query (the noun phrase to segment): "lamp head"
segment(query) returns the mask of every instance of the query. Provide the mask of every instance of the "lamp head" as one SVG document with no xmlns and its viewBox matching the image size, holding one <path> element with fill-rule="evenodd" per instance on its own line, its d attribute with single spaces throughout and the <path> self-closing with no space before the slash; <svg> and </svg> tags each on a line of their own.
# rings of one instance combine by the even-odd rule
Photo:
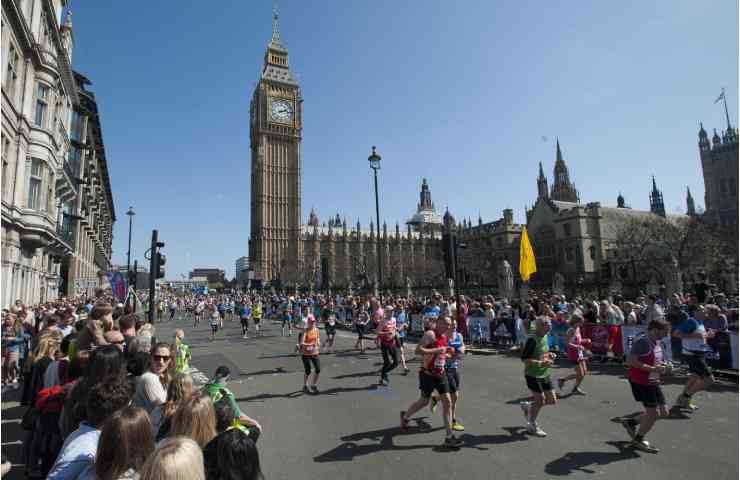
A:
<svg viewBox="0 0 740 480">
<path fill-rule="evenodd" d="M 372 153 L 368 158 L 369 163 L 370 161 L 370 167 L 375 170 L 379 170 L 380 166 L 381 156 L 376 153 L 376 147 L 372 145 Z"/>
</svg>

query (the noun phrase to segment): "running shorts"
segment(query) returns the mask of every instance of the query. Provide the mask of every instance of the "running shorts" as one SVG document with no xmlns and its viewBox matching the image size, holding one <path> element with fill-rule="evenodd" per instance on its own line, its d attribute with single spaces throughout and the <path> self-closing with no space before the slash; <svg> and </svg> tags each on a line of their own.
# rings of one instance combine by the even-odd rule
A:
<svg viewBox="0 0 740 480">
<path fill-rule="evenodd" d="M 332 326 L 328 325 L 325 327 L 325 331 L 327 335 L 329 335 L 334 336 L 336 333 L 336 326 Z"/>
<path fill-rule="evenodd" d="M 459 373 L 457 368 L 450 368 L 445 370 L 445 376 L 446 374 L 450 393 L 454 393 L 460 390 L 461 386 Z"/>
<path fill-rule="evenodd" d="M 526 384 L 530 391 L 537 393 L 543 393 L 547 391 L 553 391 L 553 386 L 550 377 L 546 377 L 540 378 L 525 375 Z"/>
<path fill-rule="evenodd" d="M 249 325 L 249 317 L 241 317 L 241 325 L 244 327 L 248 327 Z"/>
<path fill-rule="evenodd" d="M 684 353 L 683 356 L 684 361 L 687 363 L 689 372 L 702 378 L 712 377 L 712 372 L 706 362 L 705 355 L 700 353 L 701 354 L 688 354 Z"/>
<path fill-rule="evenodd" d="M 212 331 L 213 333 L 217 333 L 219 328 L 219 325 L 217 324 L 213 324 L 211 325 Z"/>
<path fill-rule="evenodd" d="M 633 396 L 636 401 L 642 403 L 647 408 L 654 408 L 660 405 L 665 405 L 666 403 L 661 387 L 656 384 L 640 384 L 630 381 L 630 385 L 632 390 Z"/>
<path fill-rule="evenodd" d="M 440 394 L 450 393 L 450 387 L 448 383 L 448 379 L 446 375 L 439 377 L 425 373 L 422 369 L 419 373 L 419 388 L 421 392 L 421 396 L 424 398 L 429 398 L 434 390 L 435 390 Z"/>
</svg>

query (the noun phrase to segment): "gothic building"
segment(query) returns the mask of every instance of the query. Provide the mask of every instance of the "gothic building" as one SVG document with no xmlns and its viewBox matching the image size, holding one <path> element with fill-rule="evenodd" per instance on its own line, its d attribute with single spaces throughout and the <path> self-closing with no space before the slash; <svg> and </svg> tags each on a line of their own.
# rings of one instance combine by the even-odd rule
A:
<svg viewBox="0 0 740 480">
<path fill-rule="evenodd" d="M 302 99 L 300 87 L 289 68 L 288 53 L 280 38 L 278 15 L 274 12 L 272 36 L 266 50 L 259 82 L 253 93 L 250 108 L 251 180 L 251 232 L 249 250 L 249 263 L 255 270 L 255 278 L 264 281 L 279 279 L 296 281 L 298 273 L 294 270 L 300 256 L 301 218 L 300 164 L 300 145 L 302 137 Z"/>
<path fill-rule="evenodd" d="M 729 115 L 727 115 L 727 128 L 720 137 L 715 128 L 710 145 L 707 133 L 700 123 L 699 138 L 698 144 L 705 189 L 705 218 L 722 225 L 738 226 L 738 131 L 730 125 Z"/>
<path fill-rule="evenodd" d="M 562 275 L 567 285 L 573 286 L 578 282 L 592 282 L 600 275 L 604 264 L 609 258 L 609 247 L 619 226 L 633 218 L 666 217 L 662 194 L 654 178 L 650 195 L 651 211 L 640 211 L 628 207 L 622 194 L 618 194 L 616 207 L 603 206 L 598 202 L 581 203 L 576 189 L 569 177 L 568 168 L 563 158 L 558 141 L 556 146 L 555 179 L 552 190 L 548 193 L 546 179 L 541 162 L 537 179 L 537 199 L 531 209 L 526 209 L 527 228 L 534 251 L 538 270 L 532 281 L 537 286 L 550 289 L 557 273 Z"/>
</svg>

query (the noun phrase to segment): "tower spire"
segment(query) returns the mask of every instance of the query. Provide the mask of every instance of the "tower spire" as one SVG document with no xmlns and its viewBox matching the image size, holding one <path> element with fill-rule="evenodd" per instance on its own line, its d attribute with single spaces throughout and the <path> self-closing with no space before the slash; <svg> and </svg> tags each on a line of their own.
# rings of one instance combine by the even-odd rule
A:
<svg viewBox="0 0 740 480">
<path fill-rule="evenodd" d="M 277 3 L 275 0 L 273 3 L 273 20 L 271 44 L 278 46 L 282 46 L 280 39 L 279 22 L 279 17 Z"/>
<path fill-rule="evenodd" d="M 687 215 L 691 216 L 695 216 L 696 214 L 695 203 L 690 191 L 690 189 L 687 185 L 687 195 L 686 199 L 687 203 Z"/>
</svg>

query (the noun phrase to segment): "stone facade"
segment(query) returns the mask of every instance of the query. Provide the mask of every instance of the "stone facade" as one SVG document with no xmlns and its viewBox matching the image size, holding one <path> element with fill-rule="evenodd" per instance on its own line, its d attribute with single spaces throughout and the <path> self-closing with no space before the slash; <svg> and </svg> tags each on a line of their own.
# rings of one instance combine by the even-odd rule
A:
<svg viewBox="0 0 740 480">
<path fill-rule="evenodd" d="M 273 18 L 273 32 L 264 57 L 264 62 L 259 82 L 253 93 L 250 108 L 251 174 L 251 230 L 249 248 L 250 265 L 255 269 L 255 279 L 269 281 L 280 278 L 284 280 L 295 280 L 296 275 L 295 268 L 299 254 L 301 229 L 300 146 L 302 131 L 302 100 L 300 86 L 294 78 L 289 67 L 287 50 L 281 42 L 277 12 Z"/>
<path fill-rule="evenodd" d="M 726 129 L 720 136 L 715 128 L 711 143 L 706 132 L 700 125 L 698 145 L 705 187 L 705 217 L 718 224 L 738 227 L 738 130 L 731 127 L 728 116 Z"/>
<path fill-rule="evenodd" d="M 2 82 L 2 239 L 2 297 L 5 306 L 17 299 L 32 304 L 75 293 L 75 279 L 96 278 L 98 271 L 110 269 L 112 227 L 115 217 L 101 133 L 94 98 L 71 68 L 74 40 L 70 11 L 61 22 L 65 2 L 34 0 L 23 1 L 7 0 L 2 7 L 2 55 L 4 66 Z"/>
</svg>

